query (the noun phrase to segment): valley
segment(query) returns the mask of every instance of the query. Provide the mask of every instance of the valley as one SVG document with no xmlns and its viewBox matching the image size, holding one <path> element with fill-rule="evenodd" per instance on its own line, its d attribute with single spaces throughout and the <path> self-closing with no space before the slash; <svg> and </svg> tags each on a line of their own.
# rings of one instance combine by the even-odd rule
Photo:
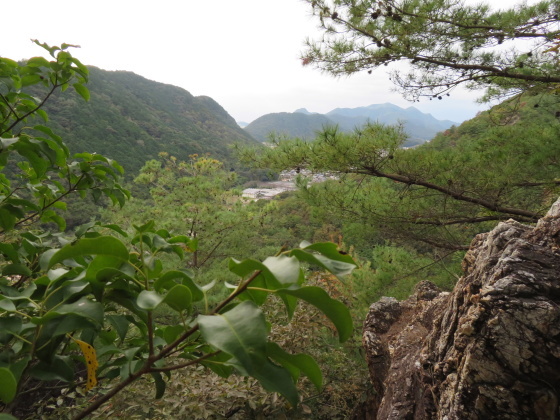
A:
<svg viewBox="0 0 560 420">
<path fill-rule="evenodd" d="M 57 419 L 353 419 L 552 419 L 560 416 L 559 345 L 556 325 L 560 315 L 559 270 L 560 194 L 560 27 L 558 0 L 546 0 L 502 6 L 449 0 L 407 1 L 303 0 L 321 35 L 307 38 L 292 74 L 267 35 L 288 2 L 244 29 L 239 19 L 267 4 L 232 12 L 221 21 L 228 4 L 201 15 L 201 3 L 189 4 L 188 14 L 170 6 L 163 29 L 157 6 L 149 9 L 149 40 L 140 41 L 142 3 L 132 5 L 117 25 L 130 38 L 102 46 L 108 56 L 113 48 L 121 59 L 138 59 L 134 43 L 142 43 L 141 58 L 155 74 L 165 68 L 167 80 L 198 89 L 209 79 L 219 100 L 130 72 L 83 65 L 76 45 L 31 42 L 43 54 L 23 59 L 0 58 L 0 420 Z M 295 91 L 298 100 L 307 100 L 326 75 L 337 78 L 365 76 L 340 97 L 326 87 L 318 98 L 333 109 L 321 115 L 300 107 L 293 112 L 267 112 Z M 488 108 L 467 121 L 440 120 L 421 110 L 424 99 L 441 108 L 461 101 L 462 87 L 479 91 Z M 42 26 L 23 15 L 21 29 L 87 29 L 97 8 L 81 16 L 53 6 L 41 9 Z M 221 101 L 231 104 L 231 91 L 239 94 L 238 108 L 268 110 L 248 124 L 235 121 Z M 392 86 L 415 106 L 396 106 L 379 71 L 387 67 Z M 208 16 L 221 25 L 189 35 L 187 31 Z M 364 93 L 373 100 L 355 107 L 338 106 Z M 175 34 L 174 15 L 190 21 Z M 163 55 L 169 42 L 181 49 Z M 288 43 L 292 31 L 283 31 L 282 42 Z M 323 73 L 308 79 L 310 67 Z M 162 33 L 174 34 L 173 40 L 162 41 Z M 61 16 L 47 18 L 54 8 Z M 287 69 L 279 77 L 275 66 Z M 293 15 L 283 21 L 296 25 Z"/>
</svg>

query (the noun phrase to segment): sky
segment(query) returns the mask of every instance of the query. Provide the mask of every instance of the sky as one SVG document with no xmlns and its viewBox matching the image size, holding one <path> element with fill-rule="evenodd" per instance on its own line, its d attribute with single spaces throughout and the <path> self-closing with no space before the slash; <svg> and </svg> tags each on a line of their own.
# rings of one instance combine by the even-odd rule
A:
<svg viewBox="0 0 560 420">
<path fill-rule="evenodd" d="M 156 81 L 182 87 L 194 95 L 210 96 L 238 121 L 250 122 L 262 115 L 275 112 L 291 112 L 303 107 L 312 112 L 325 113 L 340 106 L 351 108 L 389 102 L 405 108 L 411 105 L 438 118 L 460 122 L 473 117 L 477 111 L 488 108 L 474 102 L 483 92 L 455 91 L 451 98 L 440 101 L 423 100 L 413 104 L 404 100 L 399 93 L 390 91 L 393 86 L 385 69 L 378 69 L 373 74 L 361 73 L 349 77 L 335 78 L 310 67 L 303 67 L 299 58 L 305 38 L 318 38 L 317 23 L 311 15 L 309 6 L 300 0 L 158 0 L 97 0 L 93 3 L 73 0 L 28 0 L 21 2 L 3 0 L 2 9 L 2 36 L 0 40 L 0 56 L 18 60 L 44 54 L 42 49 L 29 41 L 34 38 L 54 46 L 64 43 L 81 45 L 72 54 L 85 64 L 108 70 L 127 70 Z M 512 0 L 491 0 L 492 7 L 504 7 L 512 5 Z"/>
</svg>

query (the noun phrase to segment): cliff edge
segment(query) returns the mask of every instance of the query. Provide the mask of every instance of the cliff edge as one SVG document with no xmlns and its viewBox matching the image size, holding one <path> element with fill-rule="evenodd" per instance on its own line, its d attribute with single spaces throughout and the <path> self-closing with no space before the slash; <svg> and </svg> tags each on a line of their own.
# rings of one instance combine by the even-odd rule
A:
<svg viewBox="0 0 560 420">
<path fill-rule="evenodd" d="M 451 293 L 440 292 L 431 282 L 424 281 L 418 284 L 414 295 L 401 303 L 393 298 L 383 298 L 372 305 L 364 324 L 363 341 L 374 392 L 370 400 L 356 411 L 356 418 L 385 420 L 422 419 L 456 420 L 461 419 L 487 419 L 552 420 L 560 417 L 560 201 L 559 199 L 534 228 L 512 221 L 501 223 L 492 231 L 475 237 L 463 262 L 464 274 Z"/>
</svg>

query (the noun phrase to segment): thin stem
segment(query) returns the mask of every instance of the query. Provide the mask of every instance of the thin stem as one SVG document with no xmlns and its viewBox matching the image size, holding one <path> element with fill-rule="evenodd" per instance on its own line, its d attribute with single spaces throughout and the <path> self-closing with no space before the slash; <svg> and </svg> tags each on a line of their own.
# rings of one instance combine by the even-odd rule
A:
<svg viewBox="0 0 560 420">
<path fill-rule="evenodd" d="M 159 368 L 153 368 L 152 367 L 151 372 L 164 372 L 176 370 L 190 366 L 191 366 L 205 360 L 218 354 L 222 352 L 220 351 L 214 351 L 216 352 L 209 353 L 197 359 L 192 360 L 181 364 L 170 366 L 163 367 Z"/>
</svg>

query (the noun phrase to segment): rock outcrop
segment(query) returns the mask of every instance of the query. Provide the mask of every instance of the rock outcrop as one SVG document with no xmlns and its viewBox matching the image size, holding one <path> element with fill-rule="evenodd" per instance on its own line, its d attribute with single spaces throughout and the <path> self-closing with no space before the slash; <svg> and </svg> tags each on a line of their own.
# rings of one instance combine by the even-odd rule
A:
<svg viewBox="0 0 560 420">
<path fill-rule="evenodd" d="M 431 419 L 449 420 L 464 419 L 488 419 L 551 420 L 560 418 L 560 199 L 534 228 L 511 221 L 500 223 L 493 231 L 475 237 L 463 262 L 464 273 L 452 293 L 442 293 L 428 281 L 418 284 L 415 294 L 403 303 L 391 298 L 384 298 L 372 305 L 364 324 L 363 341 L 375 394 L 369 403 L 367 417 L 380 420 Z"/>
</svg>

